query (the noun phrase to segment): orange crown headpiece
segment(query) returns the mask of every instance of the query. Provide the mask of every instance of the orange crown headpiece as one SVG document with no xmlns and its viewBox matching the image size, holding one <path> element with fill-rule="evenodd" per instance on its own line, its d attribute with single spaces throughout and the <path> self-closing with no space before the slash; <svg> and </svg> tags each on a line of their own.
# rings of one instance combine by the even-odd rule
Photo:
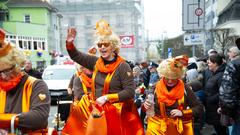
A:
<svg viewBox="0 0 240 135">
<path fill-rule="evenodd" d="M 158 73 L 159 71 L 160 76 L 163 76 L 170 79 L 179 79 L 184 76 L 183 75 L 185 72 L 185 68 L 183 67 L 186 67 L 188 63 L 188 56 L 184 55 L 180 55 L 182 56 L 178 56 L 174 58 L 167 59 L 161 62 L 158 68 L 157 69 Z"/>
<path fill-rule="evenodd" d="M 102 36 L 107 35 L 111 35 L 112 33 L 112 29 L 110 27 L 108 22 L 102 19 L 100 20 L 96 23 L 96 34 Z"/>
</svg>

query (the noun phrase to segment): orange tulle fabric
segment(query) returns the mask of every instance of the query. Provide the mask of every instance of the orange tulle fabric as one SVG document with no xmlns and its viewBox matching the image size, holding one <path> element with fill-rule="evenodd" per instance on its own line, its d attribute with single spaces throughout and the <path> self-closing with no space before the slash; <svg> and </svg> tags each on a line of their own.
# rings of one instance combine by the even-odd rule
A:
<svg viewBox="0 0 240 135">
<path fill-rule="evenodd" d="M 99 58 L 96 63 L 96 66 L 99 71 L 105 73 L 111 73 L 118 67 L 120 63 L 124 61 L 124 59 L 122 57 L 118 56 L 116 61 L 110 64 L 107 64 L 105 65 L 102 57 Z"/>
<path fill-rule="evenodd" d="M 65 135 L 85 135 L 87 126 L 87 122 L 91 112 L 92 111 L 90 99 L 90 95 L 84 94 L 81 99 L 78 103 L 73 103 L 72 110 L 64 127 L 62 131 L 62 134 Z"/>
<path fill-rule="evenodd" d="M 133 102 L 126 101 L 124 102 L 115 103 L 113 104 L 107 103 L 102 107 L 105 112 L 107 124 L 107 135 L 144 135 L 144 131 L 136 108 Z M 82 99 L 80 101 L 75 108 L 73 108 L 71 113 L 64 127 L 63 132 L 62 130 L 63 135 L 85 135 L 88 123 L 87 122 L 92 110 L 91 103 L 89 99 L 90 96 L 88 96 L 84 95 Z M 99 125 L 99 128 L 101 128 L 101 125 Z"/>
<path fill-rule="evenodd" d="M 165 103 L 169 106 L 173 105 L 176 101 L 176 100 L 181 99 L 184 95 L 184 85 L 183 81 L 179 79 L 179 80 L 176 86 L 169 91 L 168 91 L 166 86 L 162 78 L 156 85 L 156 91 L 158 94 L 159 95 L 158 100 L 161 102 Z"/>
</svg>

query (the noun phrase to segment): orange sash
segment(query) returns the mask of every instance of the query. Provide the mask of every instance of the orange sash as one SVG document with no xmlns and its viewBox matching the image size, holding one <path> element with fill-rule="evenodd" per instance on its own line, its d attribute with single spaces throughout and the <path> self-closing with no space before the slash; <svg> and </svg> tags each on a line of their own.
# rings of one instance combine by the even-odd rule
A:
<svg viewBox="0 0 240 135">
<path fill-rule="evenodd" d="M 22 104 L 22 112 L 28 112 L 30 107 L 30 98 L 31 96 L 33 83 L 35 82 L 36 78 L 29 76 L 26 81 L 23 88 Z M 6 92 L 2 90 L 0 90 L 0 113 L 4 113 L 6 101 Z"/>
</svg>

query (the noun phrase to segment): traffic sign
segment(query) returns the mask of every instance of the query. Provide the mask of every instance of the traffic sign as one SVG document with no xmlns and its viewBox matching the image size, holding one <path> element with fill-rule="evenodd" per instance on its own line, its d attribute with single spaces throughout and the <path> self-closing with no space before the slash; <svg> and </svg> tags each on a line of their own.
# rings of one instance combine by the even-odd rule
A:
<svg viewBox="0 0 240 135">
<path fill-rule="evenodd" d="M 168 48 L 168 58 L 172 58 L 172 48 Z"/>
<path fill-rule="evenodd" d="M 134 46 L 134 36 L 132 35 L 120 35 L 121 48 L 133 48 Z"/>
<path fill-rule="evenodd" d="M 200 16 L 204 13 L 203 12 L 202 8 L 199 8 L 195 9 L 195 14 L 196 16 Z"/>
<path fill-rule="evenodd" d="M 188 34 L 190 33 L 185 33 L 184 36 L 184 40 L 183 38 L 184 42 L 184 45 L 200 45 L 204 43 L 204 34 L 202 33 L 192 33 Z"/>
</svg>

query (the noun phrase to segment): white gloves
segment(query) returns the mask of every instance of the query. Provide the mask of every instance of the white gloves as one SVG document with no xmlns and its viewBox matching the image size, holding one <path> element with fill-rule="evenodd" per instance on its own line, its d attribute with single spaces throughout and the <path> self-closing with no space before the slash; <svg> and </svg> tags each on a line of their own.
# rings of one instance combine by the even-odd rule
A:
<svg viewBox="0 0 240 135">
<path fill-rule="evenodd" d="M 183 115 L 182 111 L 181 111 L 177 109 L 173 109 L 173 111 L 172 109 L 170 113 L 172 117 L 179 117 L 183 116 Z"/>
<path fill-rule="evenodd" d="M 108 98 L 105 94 L 104 96 L 102 96 L 96 99 L 96 103 L 101 106 L 105 104 L 108 100 Z"/>
<path fill-rule="evenodd" d="M 4 129 L 1 129 L 0 127 L 0 135 L 8 135 L 8 131 Z"/>
</svg>

